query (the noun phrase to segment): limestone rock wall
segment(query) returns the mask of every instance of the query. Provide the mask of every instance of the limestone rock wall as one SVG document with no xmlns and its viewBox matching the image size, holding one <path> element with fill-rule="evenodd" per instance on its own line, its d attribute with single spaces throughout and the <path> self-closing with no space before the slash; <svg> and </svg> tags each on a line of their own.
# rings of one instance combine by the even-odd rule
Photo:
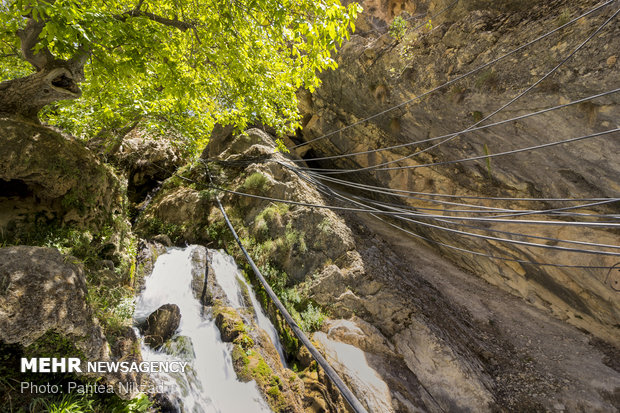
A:
<svg viewBox="0 0 620 413">
<path fill-rule="evenodd" d="M 427 14 L 410 20 L 409 27 L 423 26 L 416 30 L 409 30 L 400 41 L 385 33 L 395 14 L 384 4 L 363 1 L 364 11 L 357 24 L 359 30 L 338 54 L 339 69 L 323 74 L 323 86 L 313 94 L 300 97 L 305 126 L 296 143 L 316 138 L 412 99 L 455 78 L 563 24 L 599 3 L 595 1 L 485 1 L 463 0 L 457 1 L 412 1 L 403 18 L 444 11 L 426 27 Z M 436 92 L 358 125 L 299 148 L 296 153 L 307 158 L 351 153 L 427 139 L 465 129 L 504 105 L 558 64 L 616 11 L 612 4 L 524 50 Z M 402 170 L 369 171 L 333 177 L 411 191 L 467 196 L 545 198 L 584 198 L 617 197 L 620 193 L 619 133 L 520 154 L 470 162 Z M 617 342 L 620 304 L 608 270 L 554 268 L 492 260 L 432 244 L 441 254 L 472 273 L 600 337 Z M 407 166 L 481 156 L 604 131 L 618 127 L 620 94 L 616 93 L 553 112 L 462 135 L 426 152 L 388 166 Z M 620 68 L 617 63 L 620 46 L 620 27 L 617 18 L 540 85 L 485 123 L 506 119 L 617 88 L 620 83 Z M 460 236 L 433 228 L 414 226 L 414 231 L 435 241 L 487 254 L 535 262 L 590 266 L 613 266 L 619 257 L 581 254 L 526 247 Z M 620 244 L 617 232 L 576 227 L 534 226 L 494 224 L 491 229 L 615 245 Z M 309 163 L 312 167 L 343 169 L 365 167 L 395 160 L 431 145 L 427 143 L 393 150 Z M 481 205 L 513 209 L 542 209 L 566 207 L 575 203 L 547 202 L 473 201 Z M 579 210 L 585 213 L 618 213 L 618 203 Z M 410 199 L 407 204 L 420 208 L 444 209 L 442 205 Z M 449 225 L 452 229 L 471 230 L 464 227 Z"/>
<path fill-rule="evenodd" d="M 285 205 L 259 198 L 220 192 L 221 199 L 244 244 L 275 290 L 288 299 L 317 306 L 330 317 L 313 337 L 330 362 L 370 411 L 530 411 L 553 410 L 556 404 L 575 410 L 610 409 L 620 378 L 586 334 L 553 319 L 519 300 L 457 270 L 425 248 L 407 244 L 400 249 L 395 240 L 405 242 L 390 231 L 385 235 L 372 223 L 354 215 L 297 205 Z M 331 204 L 332 200 L 303 178 L 290 158 L 274 151 L 273 138 L 255 128 L 240 135 L 225 134 L 214 139 L 203 156 L 217 186 L 255 196 L 266 196 L 320 205 Z M 194 211 L 207 219 L 189 221 L 178 235 L 181 243 L 185 233 L 207 244 L 221 241 L 241 264 L 243 259 L 232 240 L 214 203 L 198 196 L 210 183 L 202 161 L 185 170 L 185 180 L 169 179 L 146 210 L 141 223 L 158 216 L 164 224 L 181 222 L 185 211 Z M 318 398 L 305 400 L 305 407 L 335 411 L 333 394 L 324 378 L 304 375 L 304 390 L 316 389 Z M 303 369 L 311 362 L 301 349 L 294 357 Z M 169 208 L 175 204 L 185 205 L 183 209 Z M 596 381 L 595 374 L 605 379 Z"/>
</svg>

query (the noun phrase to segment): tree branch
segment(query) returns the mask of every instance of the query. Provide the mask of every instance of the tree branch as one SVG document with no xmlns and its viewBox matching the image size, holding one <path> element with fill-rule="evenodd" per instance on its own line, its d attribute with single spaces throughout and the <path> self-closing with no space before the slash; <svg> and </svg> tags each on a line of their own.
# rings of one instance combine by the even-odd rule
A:
<svg viewBox="0 0 620 413">
<path fill-rule="evenodd" d="M 25 28 L 17 31 L 17 35 L 20 39 L 21 43 L 21 49 L 24 59 L 33 65 L 38 71 L 42 70 L 45 66 L 54 61 L 54 57 L 47 48 L 41 48 L 38 52 L 34 52 L 35 47 L 39 41 L 39 37 L 45 25 L 45 21 L 36 21 L 30 17 Z"/>
<path fill-rule="evenodd" d="M 185 31 L 189 29 L 193 29 L 196 27 L 196 23 L 187 22 L 176 19 L 169 19 L 162 16 L 157 15 L 153 13 L 134 9 L 135 10 L 128 11 L 120 15 L 115 16 L 115 18 L 121 21 L 125 21 L 129 17 L 144 17 L 150 20 L 161 24 L 167 26 L 176 28 L 182 31 Z"/>
<path fill-rule="evenodd" d="M 82 46 L 80 46 L 72 58 L 67 61 L 68 65 L 74 77 L 74 81 L 77 83 L 81 82 L 85 80 L 84 67 L 91 55 L 91 52 Z"/>
</svg>

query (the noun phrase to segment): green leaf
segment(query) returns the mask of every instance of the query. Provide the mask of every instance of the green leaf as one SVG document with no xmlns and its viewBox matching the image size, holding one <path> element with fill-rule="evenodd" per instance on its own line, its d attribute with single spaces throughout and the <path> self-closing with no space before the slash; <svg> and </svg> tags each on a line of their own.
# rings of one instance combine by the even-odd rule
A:
<svg viewBox="0 0 620 413">
<path fill-rule="evenodd" d="M 182 138 L 187 145 L 198 147 L 205 144 L 214 123 L 229 123 L 239 127 L 258 122 L 273 127 L 279 134 L 290 133 L 300 125 L 295 91 L 301 86 L 313 91 L 320 83 L 317 73 L 337 66 L 331 55 L 355 27 L 354 21 L 360 8 L 356 3 L 343 7 L 338 0 L 249 0 L 197 2 L 181 2 L 169 0 L 150 0 L 143 5 L 148 7 L 149 16 L 131 16 L 125 13 L 134 9 L 136 1 L 59 0 L 47 2 L 40 0 L 18 0 L 0 8 L 0 33 L 0 49 L 19 44 L 13 32 L 25 24 L 23 16 L 31 12 L 34 19 L 44 17 L 47 23 L 37 50 L 46 45 L 58 59 L 69 59 L 81 47 L 87 47 L 93 54 L 84 71 L 86 79 L 81 84 L 82 96 L 79 100 L 58 102 L 41 114 L 43 119 L 87 140 L 102 129 L 110 130 L 129 124 L 139 115 Z M 7 57 L 0 59 L 2 79 L 26 75 L 29 64 Z"/>
</svg>

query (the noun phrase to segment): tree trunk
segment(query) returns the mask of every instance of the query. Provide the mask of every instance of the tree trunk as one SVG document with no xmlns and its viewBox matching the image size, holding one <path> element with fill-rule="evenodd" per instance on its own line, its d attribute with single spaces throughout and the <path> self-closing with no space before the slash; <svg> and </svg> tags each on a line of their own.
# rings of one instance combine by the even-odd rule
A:
<svg viewBox="0 0 620 413">
<path fill-rule="evenodd" d="M 24 59 L 33 65 L 37 72 L 29 76 L 10 80 L 0 83 L 0 116 L 6 116 L 38 121 L 37 114 L 45 106 L 55 101 L 80 98 L 81 91 L 77 84 L 84 80 L 83 68 L 89 56 L 89 52 L 79 47 L 74 57 L 67 60 L 56 59 L 48 49 L 44 47 L 37 50 L 36 46 L 39 41 L 39 36 L 46 24 L 45 20 L 35 20 L 29 17 L 27 24 L 16 33 L 21 42 L 21 49 Z"/>
<path fill-rule="evenodd" d="M 52 68 L 46 68 L 26 77 L 10 80 L 0 83 L 0 115 L 17 117 L 36 121 L 38 112 L 45 106 L 55 101 L 80 98 L 82 92 L 76 83 L 81 80 L 68 65 L 57 64 Z"/>
</svg>

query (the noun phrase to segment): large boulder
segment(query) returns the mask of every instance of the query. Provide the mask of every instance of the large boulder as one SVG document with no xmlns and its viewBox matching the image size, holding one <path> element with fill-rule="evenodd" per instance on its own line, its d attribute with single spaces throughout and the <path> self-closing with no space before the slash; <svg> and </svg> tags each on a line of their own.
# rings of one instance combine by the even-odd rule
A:
<svg viewBox="0 0 620 413">
<path fill-rule="evenodd" d="M 141 327 L 145 338 L 145 342 L 150 346 L 155 349 L 159 348 L 174 335 L 179 326 L 181 318 L 180 310 L 178 306 L 174 304 L 164 304 L 148 316 L 145 322 Z"/>
<path fill-rule="evenodd" d="M 149 194 L 154 189 L 172 174 L 187 161 L 187 151 L 182 150 L 184 146 L 175 142 L 182 138 L 159 134 L 149 130 L 145 125 L 139 125 L 124 136 L 118 147 L 117 151 L 107 156 L 111 162 L 125 171 L 128 181 L 128 195 L 131 202 L 138 203 L 142 202 Z M 90 141 L 89 147 L 99 146 L 101 152 L 101 142 Z"/>
<path fill-rule="evenodd" d="M 75 344 L 89 359 L 100 360 L 107 357 L 107 343 L 101 328 L 93 318 L 91 310 L 86 300 L 87 294 L 86 280 L 82 268 L 72 262 L 72 258 L 61 255 L 57 250 L 50 248 L 23 246 L 0 248 L 0 340 L 9 343 L 17 343 L 27 347 L 51 329 L 75 339 Z"/>
<path fill-rule="evenodd" d="M 62 225 L 73 225 L 96 232 L 106 226 L 114 226 L 113 221 L 123 220 L 123 182 L 112 172 L 111 168 L 99 162 L 96 158 L 81 142 L 43 126 L 10 119 L 0 119 L 0 135 L 2 142 L 0 153 L 0 225 L 0 232 L 5 239 L 32 237 L 33 227 L 51 224 Z"/>
<path fill-rule="evenodd" d="M 114 359 L 140 361 L 140 354 L 135 352 L 135 340 L 130 333 L 119 337 L 111 355 L 106 338 L 87 301 L 87 289 L 85 273 L 74 257 L 62 255 L 56 249 L 30 246 L 17 246 L 13 247 L 0 248 L 0 341 L 9 344 L 17 344 L 25 348 L 32 345 L 44 351 L 54 351 L 54 357 L 79 357 L 84 361 L 110 361 Z M 119 373 L 104 374 L 107 383 L 112 385 L 119 396 L 126 398 L 135 397 L 140 377 L 132 373 Z M 57 337 L 71 343 L 76 348 L 46 348 L 59 344 L 56 339 L 49 340 L 49 337 Z M 61 354 L 67 350 L 72 354 Z"/>
</svg>

